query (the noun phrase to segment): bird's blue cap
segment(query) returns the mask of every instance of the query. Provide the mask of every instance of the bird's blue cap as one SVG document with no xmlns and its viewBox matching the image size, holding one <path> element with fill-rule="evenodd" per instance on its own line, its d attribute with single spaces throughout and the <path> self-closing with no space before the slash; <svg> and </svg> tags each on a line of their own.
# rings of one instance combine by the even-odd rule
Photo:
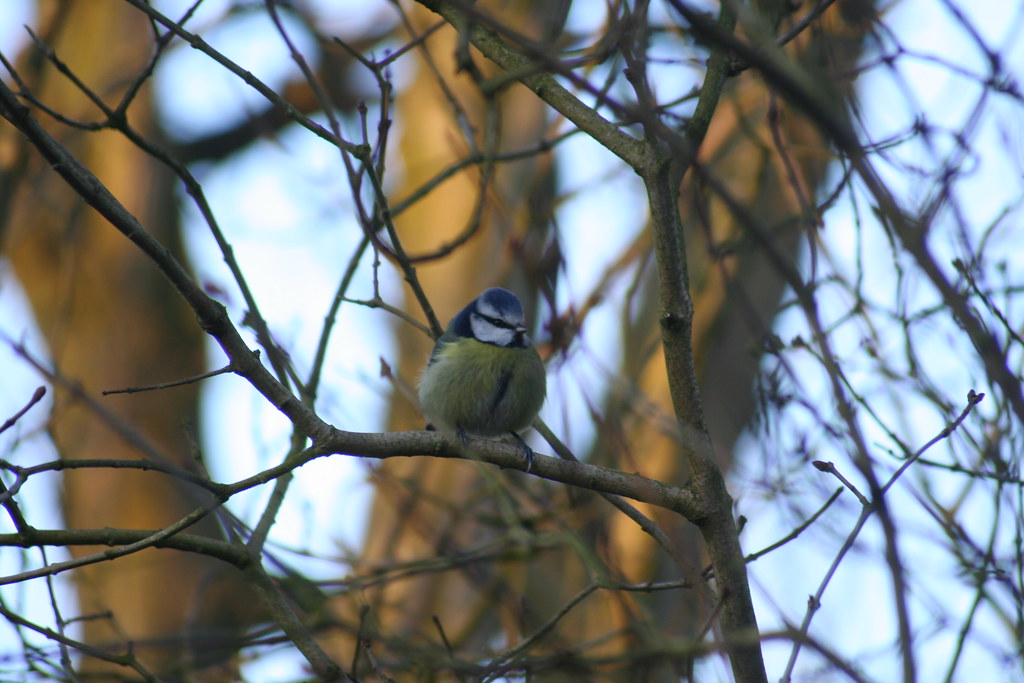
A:
<svg viewBox="0 0 1024 683">
<path fill-rule="evenodd" d="M 498 287 L 493 287 L 486 290 L 478 297 L 477 306 L 477 312 L 487 316 L 522 320 L 524 316 L 523 308 L 521 302 L 511 291 Z"/>
<path fill-rule="evenodd" d="M 474 312 L 488 317 L 523 321 L 524 313 L 521 301 L 511 292 L 501 287 L 493 287 L 486 290 L 478 297 L 465 306 L 452 320 L 450 326 L 451 331 L 459 336 L 466 337 L 472 336 L 470 317 Z"/>
</svg>

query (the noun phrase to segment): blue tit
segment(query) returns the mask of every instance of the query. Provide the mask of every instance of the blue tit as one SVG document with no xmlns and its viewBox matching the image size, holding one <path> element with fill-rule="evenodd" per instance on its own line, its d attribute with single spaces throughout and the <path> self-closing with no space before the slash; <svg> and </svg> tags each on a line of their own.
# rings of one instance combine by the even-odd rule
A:
<svg viewBox="0 0 1024 683">
<path fill-rule="evenodd" d="M 419 396 L 425 415 L 436 428 L 453 431 L 465 442 L 467 433 L 487 437 L 511 434 L 523 450 L 528 473 L 533 464 L 533 453 L 518 432 L 530 427 L 546 398 L 546 370 L 527 332 L 522 304 L 515 295 L 503 288 L 489 288 L 462 309 L 450 322 L 444 335 L 437 340 L 419 384 Z"/>
</svg>

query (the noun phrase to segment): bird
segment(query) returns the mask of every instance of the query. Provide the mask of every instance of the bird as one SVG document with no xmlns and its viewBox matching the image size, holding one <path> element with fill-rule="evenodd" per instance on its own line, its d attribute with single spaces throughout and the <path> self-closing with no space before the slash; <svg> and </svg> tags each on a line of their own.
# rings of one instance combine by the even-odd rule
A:
<svg viewBox="0 0 1024 683">
<path fill-rule="evenodd" d="M 512 435 L 520 447 L 526 460 L 526 473 L 533 467 L 534 453 L 519 433 L 532 425 L 546 398 L 546 373 L 544 365 L 527 332 L 522 303 L 511 291 L 492 286 L 468 304 L 450 321 L 444 334 L 437 340 L 419 382 L 419 397 L 424 414 L 433 428 L 453 432 L 466 444 L 468 434 L 486 437 Z"/>
</svg>

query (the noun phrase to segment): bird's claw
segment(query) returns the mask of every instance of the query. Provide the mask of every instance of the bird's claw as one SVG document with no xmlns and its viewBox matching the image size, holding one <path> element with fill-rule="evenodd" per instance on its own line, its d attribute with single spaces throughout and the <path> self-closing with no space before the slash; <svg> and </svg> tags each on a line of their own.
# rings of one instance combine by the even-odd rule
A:
<svg viewBox="0 0 1024 683">
<path fill-rule="evenodd" d="M 531 470 L 534 463 L 534 452 L 522 437 L 516 432 L 512 431 L 511 434 L 515 438 L 523 453 L 526 463 L 525 473 L 530 473 Z"/>
</svg>

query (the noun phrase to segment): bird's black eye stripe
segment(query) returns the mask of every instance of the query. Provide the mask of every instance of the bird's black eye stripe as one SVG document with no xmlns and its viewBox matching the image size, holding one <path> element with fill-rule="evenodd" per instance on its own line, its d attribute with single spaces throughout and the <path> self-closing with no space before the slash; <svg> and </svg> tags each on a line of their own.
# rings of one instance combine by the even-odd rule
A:
<svg viewBox="0 0 1024 683">
<path fill-rule="evenodd" d="M 505 321 L 501 319 L 488 316 L 483 314 L 477 313 L 478 316 L 494 326 L 506 329 L 515 329 L 516 326 Z"/>
</svg>

